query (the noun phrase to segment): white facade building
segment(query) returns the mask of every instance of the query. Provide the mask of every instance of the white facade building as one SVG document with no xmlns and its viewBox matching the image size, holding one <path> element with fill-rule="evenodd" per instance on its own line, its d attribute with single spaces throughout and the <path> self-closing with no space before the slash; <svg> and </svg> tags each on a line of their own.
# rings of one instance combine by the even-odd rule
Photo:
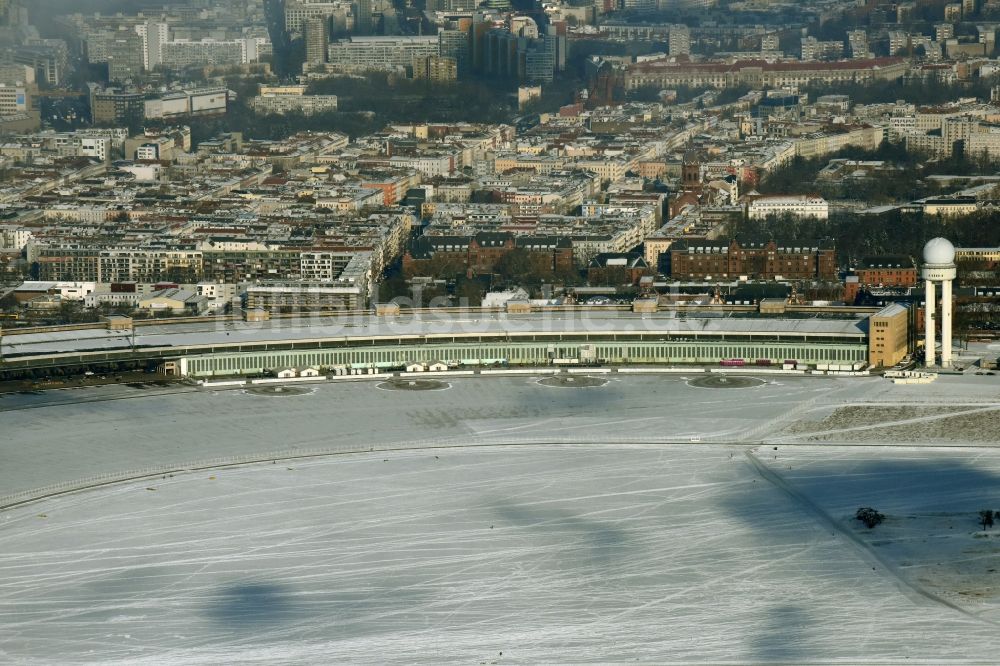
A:
<svg viewBox="0 0 1000 666">
<path fill-rule="evenodd" d="M 84 303 L 86 307 L 91 308 L 97 307 L 101 305 L 124 306 L 135 308 L 143 294 L 135 292 L 94 291 L 86 295 L 84 299 Z"/>
<path fill-rule="evenodd" d="M 58 294 L 62 300 L 73 301 L 82 301 L 90 294 L 96 291 L 97 286 L 96 282 L 69 281 L 56 281 L 52 282 L 38 281 L 26 281 L 17 288 L 18 290 L 33 291 L 39 291 L 44 290 L 50 293 Z"/>
<path fill-rule="evenodd" d="M 29 229 L 23 227 L 10 226 L 0 226 L 0 251 L 22 251 L 34 235 Z"/>
<path fill-rule="evenodd" d="M 454 172 L 455 166 L 455 157 L 449 154 L 441 155 L 416 156 L 412 157 L 408 156 L 395 156 L 390 159 L 390 164 L 395 167 L 412 169 L 420 173 L 430 177 L 439 176 L 447 176 Z"/>
<path fill-rule="evenodd" d="M 811 217 L 821 219 L 828 219 L 829 211 L 828 203 L 822 197 L 806 195 L 790 195 L 788 196 L 765 196 L 754 199 L 748 206 L 747 211 L 749 219 L 762 219 L 771 215 L 790 215 L 800 217 Z"/>
<path fill-rule="evenodd" d="M 228 107 L 229 95 L 229 90 L 223 86 L 213 88 L 191 88 L 168 93 L 161 97 L 144 101 L 144 114 L 147 119 L 167 119 L 175 117 L 198 114 L 225 113 Z"/>
<path fill-rule="evenodd" d="M 0 83 L 0 116 L 10 116 L 25 113 L 29 110 L 29 100 L 27 91 L 24 86 L 13 86 Z"/>
<path fill-rule="evenodd" d="M 146 70 L 151 70 L 162 63 L 162 52 L 163 44 L 169 40 L 168 23 L 150 21 L 135 26 L 136 31 L 142 39 L 143 65 Z"/>
</svg>

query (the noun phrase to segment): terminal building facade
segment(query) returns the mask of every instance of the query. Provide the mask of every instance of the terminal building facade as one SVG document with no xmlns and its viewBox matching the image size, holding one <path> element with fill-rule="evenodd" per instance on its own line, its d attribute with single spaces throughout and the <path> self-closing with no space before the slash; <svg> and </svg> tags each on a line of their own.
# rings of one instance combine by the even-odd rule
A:
<svg viewBox="0 0 1000 666">
<path fill-rule="evenodd" d="M 759 360 L 778 365 L 790 359 L 806 365 L 835 364 L 852 367 L 866 362 L 867 348 L 863 341 L 842 340 L 825 344 L 798 342 L 705 339 L 700 341 L 609 341 L 589 343 L 563 341 L 421 344 L 396 344 L 374 347 L 272 352 L 241 354 L 219 354 L 183 356 L 176 360 L 180 375 L 196 377 L 258 374 L 281 367 L 316 367 L 322 370 L 338 366 L 360 369 L 397 370 L 412 362 L 432 363 L 442 362 L 469 367 L 494 366 L 550 366 L 555 359 L 577 363 L 592 354 L 595 363 L 630 364 L 718 363 L 722 359 L 740 359 L 752 365 Z"/>
</svg>

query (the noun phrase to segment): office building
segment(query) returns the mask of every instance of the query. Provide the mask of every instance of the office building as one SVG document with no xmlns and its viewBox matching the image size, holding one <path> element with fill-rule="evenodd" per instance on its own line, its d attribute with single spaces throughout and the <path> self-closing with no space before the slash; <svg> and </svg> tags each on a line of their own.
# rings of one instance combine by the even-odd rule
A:
<svg viewBox="0 0 1000 666">
<path fill-rule="evenodd" d="M 336 1 L 322 1 L 312 2 L 308 0 L 287 0 L 284 11 L 285 27 L 290 34 L 295 35 L 303 33 L 306 20 L 313 18 L 320 18 L 329 19 L 338 15 L 342 16 L 342 20 L 346 19 L 347 13 L 351 11 L 351 6 L 348 2 Z"/>
<path fill-rule="evenodd" d="M 454 59 L 459 72 L 466 72 L 470 70 L 472 65 L 470 50 L 470 36 L 468 30 L 452 29 L 444 29 L 438 31 L 439 51 L 440 56 Z"/>
<path fill-rule="evenodd" d="M 360 35 L 368 35 L 373 34 L 372 0 L 355 0 L 355 16 L 354 33 Z"/>
<path fill-rule="evenodd" d="M 328 49 L 328 61 L 331 66 L 346 70 L 390 70 L 411 68 L 414 64 L 430 56 L 439 56 L 438 36 L 368 36 L 366 37 L 352 37 L 332 42 Z"/>
<path fill-rule="evenodd" d="M 96 124 L 110 124 L 127 125 L 141 122 L 144 116 L 144 99 L 142 93 L 113 89 L 101 89 L 92 85 L 90 97 L 92 121 Z"/>
<path fill-rule="evenodd" d="M 327 55 L 327 49 L 329 40 L 328 33 L 328 19 L 321 17 L 314 17 L 306 20 L 304 24 L 306 58 L 306 62 L 313 63 L 321 63 L 326 61 Z"/>
</svg>

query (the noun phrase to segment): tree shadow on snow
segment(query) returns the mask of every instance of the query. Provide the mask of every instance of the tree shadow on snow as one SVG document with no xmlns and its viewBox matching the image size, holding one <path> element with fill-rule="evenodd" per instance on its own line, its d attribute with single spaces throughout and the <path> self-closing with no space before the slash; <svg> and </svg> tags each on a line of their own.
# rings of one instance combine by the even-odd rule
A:
<svg viewBox="0 0 1000 666">
<path fill-rule="evenodd" d="M 855 585 L 860 596 L 869 593 L 860 574 L 882 559 L 893 570 L 872 575 L 896 577 L 919 593 L 922 585 L 908 569 L 896 569 L 896 565 L 927 556 L 929 551 L 907 532 L 922 522 L 944 517 L 945 530 L 952 522 L 955 536 L 966 536 L 981 529 L 977 522 L 979 509 L 1000 509 L 1000 455 L 986 462 L 963 458 L 960 451 L 922 449 L 918 451 L 860 448 L 855 451 L 838 450 L 827 459 L 790 454 L 782 462 L 782 448 L 760 447 L 757 456 L 777 479 L 751 471 L 750 481 L 736 485 L 720 499 L 721 509 L 752 529 L 748 542 L 756 557 L 776 556 L 797 543 L 803 548 L 802 558 L 816 552 L 816 562 L 796 563 L 821 577 L 828 577 L 856 557 L 859 576 L 844 575 L 845 590 Z M 803 663 L 825 659 L 807 607 L 785 602 L 782 589 L 775 589 L 772 605 L 764 603 L 754 627 L 759 627 L 746 646 L 751 661 Z M 886 522 L 869 531 L 853 516 L 858 507 L 872 507 L 886 515 Z M 837 561 L 829 560 L 829 549 L 812 550 L 804 548 L 810 543 L 836 537 L 845 556 Z M 941 561 L 940 572 L 955 572 L 962 563 Z M 921 602 L 917 593 L 915 603 L 937 604 L 932 596 Z M 982 563 L 983 568 L 995 565 L 997 558 Z M 802 531 L 812 522 L 816 534 Z M 952 610 L 956 620 L 963 619 L 959 610 Z M 882 547 L 892 541 L 891 554 Z M 776 502 L 776 493 L 785 501 Z"/>
<path fill-rule="evenodd" d="M 224 587 L 216 592 L 206 614 L 215 622 L 232 629 L 249 629 L 284 624 L 299 616 L 301 609 L 297 607 L 290 590 L 282 585 L 270 583 L 237 583 Z"/>
<path fill-rule="evenodd" d="M 569 566 L 604 566 L 612 563 L 620 552 L 631 548 L 628 535 L 625 531 L 609 523 L 581 517 L 568 510 L 548 505 L 543 507 L 522 505 L 499 499 L 489 506 L 497 516 L 498 523 L 534 531 L 549 537 L 572 552 L 575 559 L 561 558 L 561 562 Z"/>
</svg>

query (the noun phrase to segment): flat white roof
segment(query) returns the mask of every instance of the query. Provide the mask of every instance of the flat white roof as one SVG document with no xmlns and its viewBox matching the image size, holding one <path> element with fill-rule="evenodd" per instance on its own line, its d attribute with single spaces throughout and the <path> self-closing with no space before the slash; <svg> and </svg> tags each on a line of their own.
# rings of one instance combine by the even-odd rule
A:
<svg viewBox="0 0 1000 666">
<path fill-rule="evenodd" d="M 455 316 L 448 313 L 411 315 L 405 314 L 391 318 L 362 315 L 289 320 L 275 319 L 265 322 L 223 322 L 142 326 L 135 329 L 135 346 L 151 347 L 268 342 L 403 336 L 508 335 L 514 338 L 532 334 L 630 334 L 645 333 L 669 335 L 768 334 L 808 335 L 819 337 L 863 337 L 867 334 L 863 324 L 866 319 L 814 319 L 707 317 L 678 317 L 672 312 L 642 315 L 629 312 L 576 312 L 515 315 L 472 313 Z M 3 336 L 4 355 L 66 353 L 107 349 L 127 349 L 131 344 L 131 335 L 100 329 Z"/>
</svg>

